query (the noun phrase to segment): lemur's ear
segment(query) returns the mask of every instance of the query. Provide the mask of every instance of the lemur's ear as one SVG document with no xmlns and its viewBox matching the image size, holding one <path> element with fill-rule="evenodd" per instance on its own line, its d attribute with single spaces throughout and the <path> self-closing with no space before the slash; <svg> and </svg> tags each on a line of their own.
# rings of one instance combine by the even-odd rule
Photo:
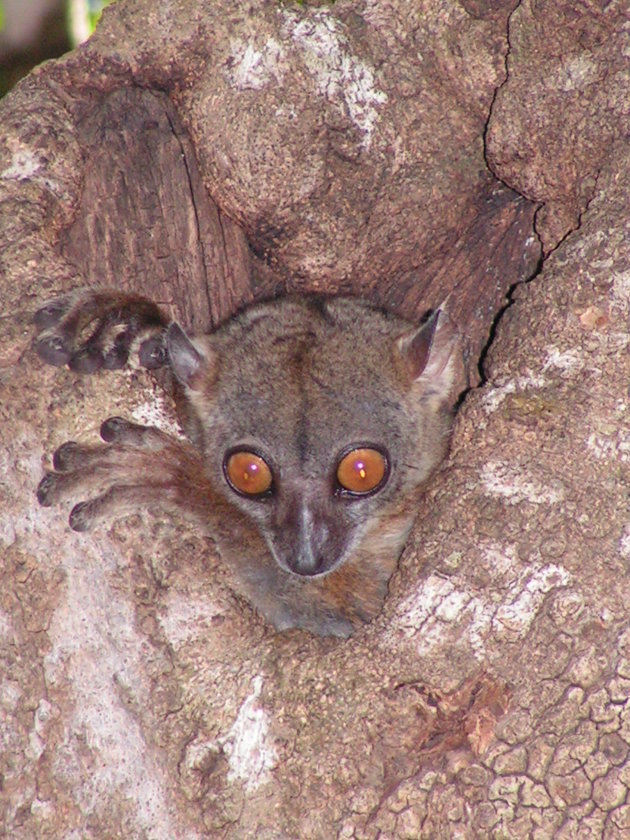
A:
<svg viewBox="0 0 630 840">
<path fill-rule="evenodd" d="M 166 344 L 169 360 L 173 371 L 180 382 L 192 391 L 200 390 L 203 380 L 216 369 L 216 355 L 209 348 L 199 349 L 176 322 L 172 322 L 166 332 Z"/>
<path fill-rule="evenodd" d="M 396 345 L 409 373 L 411 382 L 422 385 L 427 396 L 447 399 L 453 384 L 454 374 L 453 356 L 458 337 L 454 325 L 442 307 L 434 312 L 425 323 L 417 329 L 407 333 L 397 339 Z"/>
</svg>

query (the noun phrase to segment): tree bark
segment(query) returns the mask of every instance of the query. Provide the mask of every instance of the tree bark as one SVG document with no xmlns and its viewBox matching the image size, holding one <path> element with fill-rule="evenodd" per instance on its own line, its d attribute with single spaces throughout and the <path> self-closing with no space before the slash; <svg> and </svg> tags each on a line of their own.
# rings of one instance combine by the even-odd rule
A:
<svg viewBox="0 0 630 840">
<path fill-rule="evenodd" d="M 322 4 L 213 0 L 190 4 L 122 0 L 107 10 L 93 38 L 80 49 L 31 73 L 0 105 L 0 416 L 2 588 L 0 606 L 1 825 L 9 837 L 442 838 L 623 838 L 630 832 L 630 630 L 628 626 L 630 543 L 628 410 L 630 285 L 627 27 L 621 1 L 577 10 L 570 3 L 398 1 Z M 467 380 L 474 385 L 458 415 L 450 459 L 427 492 L 382 616 L 347 642 L 273 631 L 234 595 L 212 544 L 177 522 L 136 515 L 89 536 L 69 532 L 64 513 L 35 507 L 42 455 L 66 439 L 95 437 L 100 420 L 115 413 L 159 424 L 174 421 L 170 401 L 145 371 L 85 377 L 43 366 L 31 351 L 31 313 L 51 295 L 87 284 L 123 287 L 162 301 L 191 331 L 208 331 L 249 301 L 287 292 L 358 293 L 414 318 L 445 300 L 461 331 Z"/>
</svg>

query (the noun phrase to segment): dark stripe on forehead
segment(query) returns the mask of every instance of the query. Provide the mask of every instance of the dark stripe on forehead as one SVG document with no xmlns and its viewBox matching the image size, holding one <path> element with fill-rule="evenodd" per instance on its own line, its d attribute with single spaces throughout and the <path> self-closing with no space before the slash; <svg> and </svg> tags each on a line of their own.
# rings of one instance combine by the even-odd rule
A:
<svg viewBox="0 0 630 840">
<path fill-rule="evenodd" d="M 305 299 L 310 310 L 321 318 L 321 320 L 330 325 L 335 325 L 336 322 L 328 307 L 328 301 L 326 297 L 315 295 Z"/>
<path fill-rule="evenodd" d="M 317 334 L 311 330 L 297 327 L 293 330 L 286 330 L 272 339 L 272 346 L 278 349 L 278 362 L 296 386 L 298 405 L 294 406 L 295 412 L 294 442 L 299 460 L 301 464 L 305 463 L 309 447 L 309 426 L 310 404 L 307 396 L 306 379 L 309 374 L 311 352 L 317 347 Z"/>
<path fill-rule="evenodd" d="M 298 417 L 296 430 L 296 444 L 300 462 L 303 465 L 306 459 L 308 448 L 308 421 L 309 407 L 306 395 L 305 367 L 308 362 L 308 352 L 309 348 L 306 342 L 301 342 L 296 346 L 293 358 L 293 363 L 295 367 L 295 374 L 298 387 L 300 405 L 298 411 Z"/>
<path fill-rule="evenodd" d="M 306 459 L 308 447 L 308 432 L 307 428 L 308 424 L 306 407 L 304 401 L 301 406 L 296 431 L 296 445 L 299 458 L 300 464 L 304 465 Z"/>
<path fill-rule="evenodd" d="M 292 332 L 286 332 L 275 337 L 272 342 L 272 346 L 276 346 L 293 342 L 298 345 L 295 352 L 305 353 L 309 349 L 309 345 L 313 346 L 317 337 L 313 331 L 309 330 L 296 330 Z"/>
</svg>

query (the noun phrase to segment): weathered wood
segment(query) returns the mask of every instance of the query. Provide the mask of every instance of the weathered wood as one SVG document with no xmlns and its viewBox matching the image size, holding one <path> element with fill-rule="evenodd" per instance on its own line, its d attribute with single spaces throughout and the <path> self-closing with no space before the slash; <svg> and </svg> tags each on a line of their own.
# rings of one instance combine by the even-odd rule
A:
<svg viewBox="0 0 630 840">
<path fill-rule="evenodd" d="M 61 233 L 60 252 L 90 284 L 133 290 L 167 304 L 187 328 L 198 333 L 207 332 L 235 311 L 238 305 L 251 299 L 249 248 L 239 227 L 217 208 L 203 186 L 192 147 L 166 94 L 133 87 L 124 87 L 109 94 L 82 118 L 77 126 L 77 139 L 83 151 L 85 174 L 80 203 L 72 225 Z"/>
</svg>

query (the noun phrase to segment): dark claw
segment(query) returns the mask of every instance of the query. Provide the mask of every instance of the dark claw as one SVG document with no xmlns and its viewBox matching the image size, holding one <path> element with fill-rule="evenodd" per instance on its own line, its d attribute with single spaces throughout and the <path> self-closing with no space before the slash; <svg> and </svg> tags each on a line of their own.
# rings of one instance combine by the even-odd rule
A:
<svg viewBox="0 0 630 840">
<path fill-rule="evenodd" d="M 113 442 L 123 433 L 129 429 L 133 424 L 121 417 L 115 416 L 107 419 L 102 423 L 100 430 L 100 435 L 103 440 L 109 443 Z"/>
<path fill-rule="evenodd" d="M 104 363 L 103 354 L 99 348 L 89 346 L 82 349 L 70 357 L 68 363 L 68 367 L 75 372 L 90 374 L 102 368 Z"/>
<path fill-rule="evenodd" d="M 124 367 L 128 359 L 129 354 L 127 349 L 122 347 L 113 346 L 103 357 L 103 368 L 107 370 L 116 370 Z"/>
<path fill-rule="evenodd" d="M 80 449 L 79 444 L 73 441 L 67 441 L 56 450 L 53 455 L 53 465 L 55 469 L 62 472 L 67 471 L 76 464 L 76 457 L 77 453 Z"/>
<path fill-rule="evenodd" d="M 167 350 L 163 342 L 163 337 L 152 337 L 143 342 L 140 346 L 139 351 L 139 361 L 141 365 L 150 370 L 158 368 L 164 365 L 167 361 Z"/>
<path fill-rule="evenodd" d="M 63 366 L 70 360 L 71 354 L 61 337 L 54 335 L 39 339 L 35 345 L 35 350 L 42 360 L 54 366 Z"/>
<path fill-rule="evenodd" d="M 133 336 L 129 330 L 126 330 L 117 335 L 112 346 L 104 355 L 104 368 L 108 370 L 113 370 L 123 368 L 127 361 L 129 356 L 129 349 Z"/>
<path fill-rule="evenodd" d="M 54 473 L 47 473 L 40 482 L 37 488 L 36 494 L 39 504 L 45 507 L 50 507 L 54 501 L 53 496 L 57 480 L 57 478 Z"/>
<path fill-rule="evenodd" d="M 67 310 L 68 306 L 66 298 L 60 298 L 50 302 L 36 312 L 34 316 L 34 324 L 41 330 L 46 329 L 58 323 Z"/>
<path fill-rule="evenodd" d="M 89 510 L 90 505 L 90 501 L 83 501 L 74 506 L 69 515 L 69 524 L 72 530 L 79 532 L 88 531 L 92 524 L 91 518 Z"/>
</svg>

